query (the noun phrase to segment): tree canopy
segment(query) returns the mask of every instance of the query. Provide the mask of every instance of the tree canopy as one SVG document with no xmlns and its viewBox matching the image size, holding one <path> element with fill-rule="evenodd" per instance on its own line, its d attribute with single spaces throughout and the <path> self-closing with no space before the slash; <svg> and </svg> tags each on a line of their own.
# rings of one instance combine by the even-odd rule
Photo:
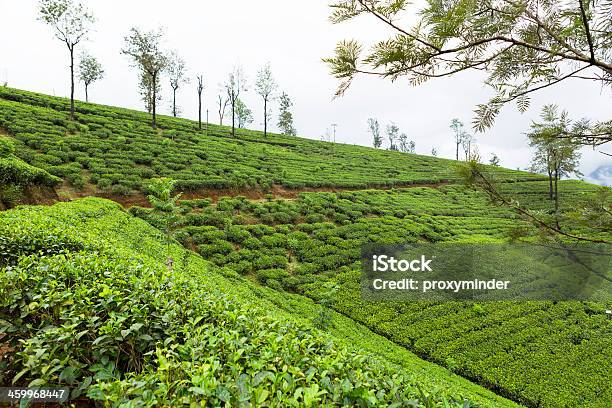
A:
<svg viewBox="0 0 612 408">
<path fill-rule="evenodd" d="M 405 76 L 411 85 L 418 85 L 432 78 L 450 76 L 462 71 L 477 70 L 487 74 L 485 82 L 494 90 L 494 96 L 487 102 L 476 106 L 474 124 L 475 130 L 482 131 L 492 126 L 501 108 L 508 103 L 515 102 L 521 112 L 529 108 L 531 93 L 573 79 L 600 83 L 604 87 L 612 87 L 612 0 L 428 0 L 421 9 L 406 0 L 342 0 L 332 4 L 331 22 L 338 23 L 364 15 L 371 15 L 390 29 L 393 35 L 372 45 L 368 52 L 364 54 L 364 45 L 354 40 L 341 41 L 336 47 L 335 56 L 323 60 L 329 64 L 332 74 L 341 80 L 337 95 L 343 95 L 358 74 L 373 75 L 396 80 Z M 612 140 L 612 121 L 592 124 L 588 134 L 579 135 L 585 144 L 601 144 Z"/>
<path fill-rule="evenodd" d="M 168 57 L 162 49 L 160 43 L 164 33 L 161 30 L 144 32 L 136 28 L 131 28 L 130 33 L 125 38 L 125 46 L 122 50 L 122 53 L 131 57 L 136 67 L 140 68 L 142 73 L 141 84 L 144 88 L 149 90 L 145 97 L 145 101 L 151 103 L 152 117 L 152 127 L 156 128 L 156 104 L 158 99 L 159 81 L 159 73 L 166 68 L 168 64 Z"/>
<path fill-rule="evenodd" d="M 86 101 L 88 101 L 88 87 L 94 82 L 103 78 L 104 76 L 104 70 L 100 64 L 95 57 L 85 52 L 84 51 L 81 55 L 79 63 L 79 79 L 85 84 Z"/>
</svg>

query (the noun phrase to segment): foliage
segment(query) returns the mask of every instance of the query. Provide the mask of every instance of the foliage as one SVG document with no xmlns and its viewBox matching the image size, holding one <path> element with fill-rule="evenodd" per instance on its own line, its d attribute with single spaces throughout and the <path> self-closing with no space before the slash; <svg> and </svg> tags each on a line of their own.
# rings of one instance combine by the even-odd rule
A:
<svg viewBox="0 0 612 408">
<path fill-rule="evenodd" d="M 201 255 L 220 266 L 228 267 L 240 274 L 249 276 L 274 289 L 305 294 L 320 304 L 312 320 L 315 325 L 330 331 L 336 330 L 330 309 L 335 309 L 424 357 L 502 393 L 528 406 L 556 407 L 564 404 L 586 406 L 604 406 L 612 397 L 593 384 L 603 383 L 607 369 L 600 370 L 601 364 L 596 349 L 610 347 L 605 318 L 602 305 L 561 302 L 557 305 L 547 302 L 500 302 L 483 304 L 455 303 L 440 304 L 423 302 L 390 304 L 364 302 L 360 295 L 360 246 L 372 242 L 387 244 L 448 241 L 459 242 L 503 241 L 519 227 L 528 229 L 529 225 L 508 208 L 491 206 L 486 195 L 458 185 L 447 185 L 437 189 L 421 187 L 391 190 L 350 191 L 337 193 L 301 193 L 296 200 L 251 201 L 240 198 L 226 198 L 203 208 L 184 207 L 177 235 L 182 243 L 198 250 Z M 566 201 L 561 201 L 561 212 L 567 213 L 583 208 L 600 209 L 598 214 L 610 205 L 608 200 L 603 202 L 597 187 L 576 181 L 560 182 Z M 546 181 L 499 183 L 505 192 L 536 212 L 550 210 L 551 203 L 541 199 L 546 193 Z M 603 229 L 599 232 L 575 222 L 566 225 L 567 231 L 593 234 L 596 238 L 610 236 Z M 590 378 L 577 389 L 573 378 Z M 498 336 L 504 341 L 490 341 Z M 530 353 L 523 352 L 528 344 Z"/>
<path fill-rule="evenodd" d="M 226 91 L 227 99 L 231 107 L 232 117 L 232 136 L 236 136 L 235 126 L 236 122 L 238 101 L 241 93 L 247 90 L 245 75 L 241 66 L 236 66 L 229 74 L 226 82 L 224 86 Z M 220 101 L 220 107 L 221 105 L 221 99 Z"/>
<path fill-rule="evenodd" d="M 236 109 L 235 107 L 236 113 L 235 111 L 237 122 L 237 128 L 244 128 L 248 125 L 253 122 L 253 116 L 252 112 L 245 104 L 240 98 L 236 102 Z"/>
<path fill-rule="evenodd" d="M 40 19 L 54 28 L 56 37 L 60 40 L 64 42 L 70 47 L 72 47 L 84 39 L 89 30 L 88 25 L 94 21 L 92 14 L 86 10 L 82 4 L 76 4 L 71 0 L 41 0 L 39 9 Z"/>
<path fill-rule="evenodd" d="M 464 125 L 458 118 L 452 119 L 450 127 L 453 132 L 456 152 L 456 160 L 459 160 L 459 147 L 466 145 L 471 138 L 471 136 L 464 130 Z M 467 159 L 467 152 L 466 157 Z"/>
<path fill-rule="evenodd" d="M 297 132 L 294 127 L 293 120 L 293 116 L 290 109 L 293 104 L 286 92 L 283 92 L 279 99 L 280 102 L 278 123 L 277 125 L 280 129 L 283 135 L 295 136 Z"/>
<path fill-rule="evenodd" d="M 153 216 L 155 216 L 155 224 L 165 234 L 168 245 L 170 245 L 171 239 L 178 220 L 178 213 L 177 203 L 180 198 L 181 194 L 172 195 L 173 191 L 176 185 L 176 181 L 168 178 L 158 178 L 156 179 L 151 179 L 148 188 L 149 194 L 147 197 L 153 209 Z M 169 258 L 168 265 L 170 269 L 172 266 L 173 260 Z"/>
<path fill-rule="evenodd" d="M 4 157 L 0 156 L 0 185 L 17 185 L 21 186 L 36 185 L 53 186 L 61 182 L 61 179 L 40 168 L 35 167 L 28 164 L 12 154 L 9 154 Z M 0 138 L 0 145 L 2 145 L 2 141 Z"/>
<path fill-rule="evenodd" d="M 500 160 L 498 156 L 494 153 L 491 156 L 490 161 L 489 159 L 489 164 L 496 167 L 500 165 Z"/>
<path fill-rule="evenodd" d="M 178 114 L 178 110 L 176 102 L 176 92 L 182 83 L 189 83 L 189 78 L 186 78 L 185 65 L 185 61 L 175 52 L 177 51 L 172 51 L 168 57 L 168 63 L 166 69 L 172 90 L 173 90 L 173 94 L 172 113 L 175 118 Z"/>
<path fill-rule="evenodd" d="M 52 27 L 56 38 L 64 43 L 68 48 L 70 55 L 70 73 L 71 81 L 70 104 L 70 112 L 71 118 L 74 118 L 75 109 L 74 104 L 74 54 L 75 48 L 81 41 L 85 39 L 94 21 L 93 15 L 80 3 L 75 3 L 71 0 L 41 0 L 39 4 L 39 18 L 45 23 Z"/>
<path fill-rule="evenodd" d="M 521 113 L 528 109 L 531 93 L 572 78 L 599 82 L 607 88 L 612 84 L 612 70 L 610 33 L 612 29 L 612 8 L 609 1 L 494 0 L 480 1 L 466 0 L 428 1 L 416 9 L 408 0 L 340 0 L 332 5 L 331 22 L 339 23 L 364 15 L 375 16 L 378 22 L 393 32 L 392 36 L 373 45 L 365 56 L 363 45 L 354 40 L 339 42 L 333 57 L 323 59 L 329 64 L 332 74 L 341 81 L 337 94 L 343 94 L 356 76 L 362 74 L 376 75 L 394 80 L 407 76 L 410 85 L 418 85 L 432 78 L 450 76 L 463 71 L 474 70 L 485 71 L 488 75 L 485 81 L 495 93 L 488 103 L 478 104 L 474 126 L 480 132 L 491 126 L 502 107 L 508 103 L 515 101 Z M 609 122 L 601 125 L 608 129 L 594 138 L 595 143 L 604 143 L 612 139 Z M 594 139 L 583 138 L 590 144 Z"/>
<path fill-rule="evenodd" d="M 126 55 L 132 58 L 134 66 L 140 69 L 141 77 L 141 83 L 147 91 L 145 99 L 145 102 L 151 104 L 152 121 L 152 127 L 156 129 L 156 106 L 158 99 L 159 79 L 159 75 L 168 65 L 168 57 L 162 49 L 160 44 L 163 34 L 161 30 L 145 32 L 133 27 L 125 38 L 125 45 L 121 52 Z"/>
<path fill-rule="evenodd" d="M 5 349 L 0 372 L 0 384 L 22 386 L 64 385 L 71 388 L 71 398 L 82 396 L 113 406 L 175 406 L 189 403 L 204 406 L 238 405 L 273 406 L 401 406 L 462 407 L 470 405 L 465 398 L 452 396 L 440 390 L 427 390 L 416 385 L 410 377 L 372 357 L 341 345 L 328 336 L 287 315 L 266 299 L 268 292 L 251 293 L 246 281 L 229 281 L 196 256 L 177 246 L 167 248 L 159 239 L 159 232 L 125 213 L 115 203 L 98 199 L 84 199 L 47 208 L 27 207 L 0 214 L 0 249 L 15 254 L 0 275 L 0 324 L 9 348 Z M 189 260 L 180 271 L 164 272 L 163 258 L 172 254 L 177 259 Z"/>
<path fill-rule="evenodd" d="M 398 149 L 395 143 L 399 135 L 399 128 L 396 124 L 392 122 L 392 123 L 388 124 L 386 128 L 386 131 L 387 137 L 389 141 L 390 146 L 389 147 L 390 150 L 398 150 Z"/>
<path fill-rule="evenodd" d="M 565 110 L 559 114 L 555 105 L 548 105 L 543 108 L 541 116 L 544 123 L 533 123 L 529 134 L 530 146 L 536 149 L 532 162 L 532 170 L 547 174 L 549 179 L 549 198 L 558 200 L 557 183 L 562 177 L 574 175 L 581 175 L 578 170 L 580 157 L 579 146 L 572 138 L 566 138 L 562 136 L 568 133 L 571 126 L 575 129 L 585 126 L 582 122 L 571 123 Z"/>
<path fill-rule="evenodd" d="M 382 138 L 380 134 L 380 127 L 377 119 L 372 118 L 368 118 L 368 127 L 369 131 L 372 136 L 373 140 L 373 147 L 376 148 L 380 148 L 382 145 Z"/>
<path fill-rule="evenodd" d="M 88 101 L 88 88 L 92 83 L 101 79 L 104 77 L 104 71 L 101 64 L 97 60 L 96 58 L 92 56 L 85 52 L 83 52 L 80 57 L 79 66 L 79 79 L 84 83 L 86 92 L 86 101 Z"/>
<path fill-rule="evenodd" d="M 20 146 L 16 153 L 29 164 L 46 170 L 63 178 L 70 173 L 82 173 L 87 187 L 103 186 L 106 190 L 137 191 L 146 192 L 149 178 L 168 177 L 177 180 L 177 189 L 184 191 L 197 191 L 201 189 L 256 189 L 265 190 L 276 184 L 286 188 L 319 187 L 356 188 L 404 186 L 423 183 L 434 184 L 456 179 L 453 160 L 414 155 L 408 156 L 399 152 L 341 144 L 331 145 L 312 140 L 269 133 L 267 138 L 261 139 L 261 132 L 239 129 L 233 139 L 229 128 L 209 124 L 207 135 L 197 131 L 197 122 L 160 116 L 159 120 L 160 132 L 153 132 L 150 127 L 150 116 L 141 112 L 92 104 L 76 104 L 77 122 L 72 123 L 66 120 L 69 105 L 67 100 L 18 90 L 0 87 L 0 127 L 6 130 Z M 499 179 L 511 181 L 526 180 L 545 180 L 544 176 L 500 168 L 494 170 Z"/>
<path fill-rule="evenodd" d="M 276 98 L 276 94 L 278 86 L 272 74 L 271 67 L 268 62 L 258 73 L 255 85 L 256 92 L 261 96 L 264 102 L 264 137 L 267 137 L 267 124 L 270 117 L 270 113 L 268 110 L 268 103 Z"/>
</svg>

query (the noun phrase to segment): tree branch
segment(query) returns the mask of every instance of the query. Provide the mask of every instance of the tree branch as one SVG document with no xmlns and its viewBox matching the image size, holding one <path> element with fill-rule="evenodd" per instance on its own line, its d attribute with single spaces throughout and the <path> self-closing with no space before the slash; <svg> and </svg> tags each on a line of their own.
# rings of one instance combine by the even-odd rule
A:
<svg viewBox="0 0 612 408">
<path fill-rule="evenodd" d="M 483 190 L 492 198 L 515 210 L 518 213 L 530 219 L 533 223 L 541 228 L 572 239 L 589 242 L 598 243 L 612 244 L 612 241 L 605 240 L 574 235 L 561 230 L 556 226 L 547 224 L 547 223 L 534 215 L 520 206 L 512 203 L 497 190 L 479 169 L 473 167 L 471 169 L 472 173 L 480 179 L 484 185 Z"/>
<path fill-rule="evenodd" d="M 441 51 L 440 48 L 406 31 L 395 24 L 378 13 L 372 8 L 368 6 L 364 0 L 358 0 L 361 5 L 370 13 L 383 22 L 398 31 L 418 42 L 437 51 Z"/>
<path fill-rule="evenodd" d="M 564 80 L 574 76 L 575 74 L 584 70 L 590 67 L 590 65 L 587 65 L 576 70 L 570 73 L 556 79 L 543 85 L 529 89 L 514 95 L 511 97 L 504 99 L 504 102 L 509 102 L 514 100 L 520 97 L 528 94 L 545 88 L 556 84 Z"/>
<path fill-rule="evenodd" d="M 594 47 L 592 38 L 589 26 L 587 19 L 586 12 L 584 7 L 583 0 L 578 0 L 580 7 L 582 17 L 583 25 L 584 25 L 588 43 L 590 52 L 590 56 L 591 62 L 595 62 L 595 58 Z"/>
</svg>

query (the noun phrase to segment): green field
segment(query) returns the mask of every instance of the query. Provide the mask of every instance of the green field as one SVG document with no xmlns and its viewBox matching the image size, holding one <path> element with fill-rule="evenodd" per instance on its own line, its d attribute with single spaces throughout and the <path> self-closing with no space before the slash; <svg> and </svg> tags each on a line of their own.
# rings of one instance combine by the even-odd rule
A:
<svg viewBox="0 0 612 408">
<path fill-rule="evenodd" d="M 0 213 L 0 333 L 9 350 L 0 362 L 0 385 L 18 383 L 69 384 L 84 395 L 113 404 L 176 405 L 194 400 L 210 406 L 229 405 L 318 406 L 322 405 L 395 406 L 604 407 L 612 406 L 612 322 L 603 313 L 608 305 L 590 302 L 431 302 L 391 303 L 363 301 L 360 292 L 360 247 L 366 243 L 399 244 L 410 242 L 503 242 L 528 225 L 509 209 L 491 204 L 484 194 L 459 184 L 455 161 L 431 157 L 275 135 L 240 129 L 234 139 L 225 127 L 210 125 L 199 133 L 193 121 L 160 116 L 158 130 L 152 131 L 145 113 L 77 102 L 76 123 L 68 119 L 69 100 L 0 87 L 0 130 L 14 147 L 0 150 L 0 192 L 10 191 L 13 203 L 34 184 L 43 184 L 64 198 L 89 195 L 111 197 L 122 203 L 141 202 L 151 178 L 170 177 L 178 181 L 176 189 L 196 198 L 182 200 L 173 240 L 167 245 L 159 218 L 148 208 L 134 206 L 127 212 L 108 200 L 89 198 L 47 207 L 24 207 Z M 547 180 L 540 175 L 487 166 L 503 190 L 524 206 L 545 214 L 553 208 L 547 197 Z M 599 188 L 580 181 L 561 181 L 562 211 L 569 214 Z M 576 223 L 570 231 L 610 239 L 609 231 L 592 231 Z M 329 321 L 321 331 L 316 323 L 323 311 Z M 330 301 L 326 295 L 332 286 L 338 289 Z M 171 255 L 175 268 L 164 265 Z M 256 190 L 263 199 L 249 199 Z M 275 195 L 281 189 L 295 194 Z"/>
<path fill-rule="evenodd" d="M 460 186 L 445 186 L 438 189 L 420 187 L 385 191 L 370 190 L 339 193 L 302 193 L 298 199 L 266 202 L 253 202 L 240 197 L 223 199 L 213 206 L 206 201 L 185 201 L 177 237 L 184 245 L 220 266 L 225 266 L 275 289 L 304 294 L 316 300 L 321 298 L 331 283 L 340 287 L 333 304 L 334 309 L 420 355 L 529 406 L 607 406 L 612 400 L 608 384 L 612 370 L 612 361 L 600 358 L 612 344 L 603 305 L 577 302 L 490 302 L 477 306 L 469 302 L 436 304 L 431 302 L 397 303 L 364 302 L 360 295 L 360 248 L 365 243 L 398 244 L 409 242 L 499 242 L 521 221 L 508 210 L 490 206 L 483 197 Z M 131 212 L 155 223 L 148 210 L 133 208 Z M 595 188 L 588 185 L 581 185 L 582 195 Z M 569 183 L 568 192 L 576 193 L 574 183 Z M 588 382 L 576 382 L 575 378 L 589 378 Z"/>
<path fill-rule="evenodd" d="M 435 183 L 454 178 L 453 165 L 454 161 L 348 145 L 326 143 L 305 139 L 271 134 L 265 140 L 261 132 L 239 129 L 236 138 L 229 136 L 227 128 L 210 124 L 208 132 L 197 132 L 197 122 L 160 116 L 158 131 L 151 130 L 148 116 L 140 112 L 88 104 L 77 103 L 76 123 L 67 119 L 66 114 L 70 102 L 66 100 L 0 87 L 0 126 L 18 141 L 18 156 L 27 162 L 65 179 L 77 189 L 91 183 L 102 191 L 123 194 L 145 189 L 148 179 L 161 176 L 174 178 L 179 181 L 177 188 L 183 191 L 196 191 L 203 188 L 226 189 L 232 188 L 267 189 L 276 184 L 292 188 L 311 187 L 337 187 L 354 188 L 398 186 L 422 183 Z M 501 168 L 497 170 L 501 179 L 516 180 L 538 180 L 544 177 Z"/>
</svg>

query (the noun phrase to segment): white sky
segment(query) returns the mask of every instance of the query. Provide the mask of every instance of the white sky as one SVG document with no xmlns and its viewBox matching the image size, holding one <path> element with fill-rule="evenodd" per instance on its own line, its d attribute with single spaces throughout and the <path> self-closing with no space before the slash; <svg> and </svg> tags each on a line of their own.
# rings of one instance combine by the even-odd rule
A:
<svg viewBox="0 0 612 408">
<path fill-rule="evenodd" d="M 221 84 L 234 65 L 241 64 L 249 80 L 249 91 L 241 97 L 254 112 L 255 120 L 250 127 L 262 128 L 263 107 L 252 86 L 257 70 L 269 61 L 279 85 L 293 99 L 295 124 L 300 136 L 319 139 L 333 123 L 337 123 L 337 141 L 372 146 L 366 123 L 368 117 L 377 117 L 383 128 L 391 120 L 416 143 L 417 153 L 430 154 L 432 147 L 436 147 L 440 156 L 454 158 L 454 148 L 448 123 L 456 116 L 469 126 L 475 105 L 486 101 L 490 93 L 478 73 L 466 73 L 450 78 L 439 79 L 415 88 L 400 80 L 395 83 L 380 79 L 359 77 L 344 97 L 332 100 L 337 84 L 320 58 L 331 55 L 338 40 L 355 38 L 369 42 L 384 38 L 388 32 L 375 19 L 366 17 L 336 26 L 328 22 L 329 0 L 226 0 L 222 1 L 84 0 L 97 19 L 94 31 L 80 49 L 86 49 L 100 60 L 106 72 L 106 78 L 90 87 L 90 101 L 111 105 L 142 109 L 137 83 L 137 71 L 130 67 L 128 58 L 120 54 L 124 37 L 132 25 L 147 30 L 162 26 L 166 29 L 166 48 L 177 50 L 186 60 L 190 76 L 201 73 L 205 76 L 205 109 L 209 109 L 210 122 L 218 122 L 216 100 Z M 60 96 L 69 95 L 68 54 L 64 45 L 53 37 L 51 29 L 37 19 L 37 0 L 0 0 L 0 82 L 8 81 L 9 86 Z M 534 97 L 531 110 L 521 115 L 509 105 L 501 113 L 494 127 L 484 134 L 475 134 L 483 158 L 487 161 L 493 151 L 497 153 L 504 167 L 525 168 L 529 165 L 530 152 L 524 135 L 544 104 L 556 103 L 574 118 L 587 117 L 597 120 L 610 119 L 612 112 L 611 90 L 602 90 L 597 84 L 574 80 L 541 92 Z M 197 118 L 197 95 L 193 81 L 179 89 L 178 102 L 187 118 Z M 586 176 L 601 165 L 612 165 L 612 158 L 584 148 L 582 171 Z M 171 88 L 165 84 L 161 112 L 170 114 Z M 84 99 L 84 90 L 79 85 L 76 97 Z M 274 104 L 274 125 L 277 112 Z"/>
</svg>

